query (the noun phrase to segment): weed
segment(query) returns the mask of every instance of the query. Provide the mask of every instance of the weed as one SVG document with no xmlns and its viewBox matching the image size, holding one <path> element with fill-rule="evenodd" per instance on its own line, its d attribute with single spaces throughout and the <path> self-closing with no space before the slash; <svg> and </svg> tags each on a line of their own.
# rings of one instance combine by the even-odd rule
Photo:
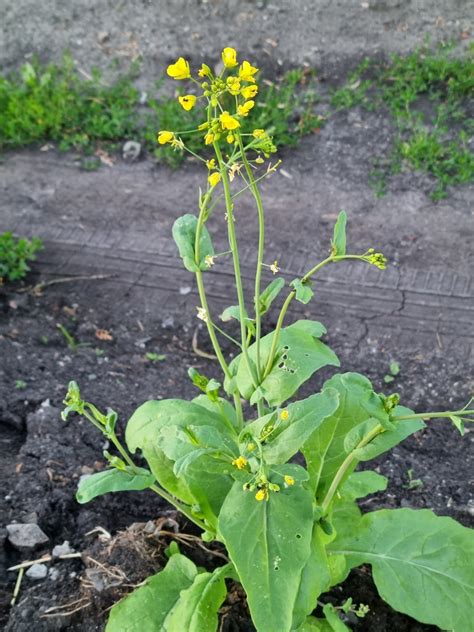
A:
<svg viewBox="0 0 474 632">
<path fill-rule="evenodd" d="M 80 347 L 90 346 L 90 343 L 81 343 L 76 340 L 72 334 L 68 331 L 66 327 L 58 323 L 56 326 L 61 333 L 64 337 L 66 341 L 69 348 L 72 352 L 76 352 Z"/>
<path fill-rule="evenodd" d="M 400 366 L 398 362 L 394 361 L 391 361 L 389 369 L 389 373 L 384 376 L 384 382 L 387 384 L 393 382 L 400 372 Z"/>
<path fill-rule="evenodd" d="M 4 232 L 0 237 L 0 285 L 4 279 L 11 281 L 22 279 L 30 269 L 27 262 L 35 259 L 36 252 L 42 249 L 42 243 L 40 239 L 36 237 L 30 240 L 25 238 L 15 238 L 11 232 Z"/>
<path fill-rule="evenodd" d="M 157 363 L 165 360 L 167 355 L 163 354 L 158 354 L 154 352 L 147 352 L 145 358 L 149 361 L 153 363 Z"/>
<path fill-rule="evenodd" d="M 18 379 L 16 380 L 15 381 L 15 389 L 19 390 L 23 390 L 27 388 L 27 384 L 24 380 Z"/>
</svg>

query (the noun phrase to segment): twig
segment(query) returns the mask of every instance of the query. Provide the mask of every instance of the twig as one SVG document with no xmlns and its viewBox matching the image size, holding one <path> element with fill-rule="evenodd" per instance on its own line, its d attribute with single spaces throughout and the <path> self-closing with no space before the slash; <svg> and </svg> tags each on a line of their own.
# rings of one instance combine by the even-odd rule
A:
<svg viewBox="0 0 474 632">
<path fill-rule="evenodd" d="M 83 598 L 62 606 L 52 607 L 45 611 L 41 616 L 41 618 L 62 617 L 67 617 L 77 612 L 90 606 L 92 602 L 88 601 L 84 602 L 87 597 L 83 597 Z M 53 613 L 53 611 L 60 610 L 74 605 L 77 604 L 81 604 L 72 610 L 65 612 L 61 612 Z"/>
<path fill-rule="evenodd" d="M 10 571 L 19 570 L 23 569 L 28 568 L 32 565 L 51 561 L 54 557 L 52 555 L 48 554 L 39 559 L 26 561 L 14 566 L 8 568 L 7 570 Z M 62 559 L 81 558 L 83 553 L 69 553 L 63 555 L 57 556 L 57 559 Z"/>
<path fill-rule="evenodd" d="M 9 604 L 13 607 L 15 604 L 17 598 L 20 591 L 21 584 L 24 573 L 24 568 L 20 568 L 18 574 L 14 589 L 12 598 Z"/>
<path fill-rule="evenodd" d="M 65 277 L 48 281 L 43 281 L 33 286 L 29 286 L 18 290 L 18 293 L 30 292 L 34 293 L 41 292 L 44 288 L 52 285 L 76 281 L 79 280 L 93 280 L 109 278 L 117 276 L 113 274 L 101 275 L 81 275 L 77 276 Z"/>
<path fill-rule="evenodd" d="M 213 360 L 217 360 L 217 356 L 213 354 L 208 353 L 198 348 L 198 330 L 199 328 L 197 327 L 194 332 L 192 339 L 192 348 L 194 353 L 199 356 L 205 358 Z"/>
<path fill-rule="evenodd" d="M 189 542 L 193 542 L 202 549 L 211 555 L 222 558 L 227 562 L 229 562 L 229 558 L 224 554 L 218 551 L 215 551 L 206 547 L 202 542 L 202 541 L 199 537 L 188 534 L 177 534 L 172 532 L 161 530 L 159 535 L 165 535 L 182 542 L 183 544 L 187 544 L 189 546 Z"/>
</svg>

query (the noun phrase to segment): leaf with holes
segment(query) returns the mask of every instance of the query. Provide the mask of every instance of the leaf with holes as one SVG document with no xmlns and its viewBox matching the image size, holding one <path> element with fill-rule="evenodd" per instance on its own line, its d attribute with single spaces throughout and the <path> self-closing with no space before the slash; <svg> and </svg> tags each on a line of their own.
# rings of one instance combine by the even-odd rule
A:
<svg viewBox="0 0 474 632">
<path fill-rule="evenodd" d="M 301 320 L 281 330 L 275 359 L 268 374 L 256 390 L 247 363 L 241 354 L 234 359 L 230 366 L 231 371 L 236 378 L 236 383 L 243 397 L 254 403 L 263 397 L 270 406 L 277 406 L 291 397 L 298 389 L 314 372 L 327 365 L 339 366 L 339 360 L 333 351 L 318 339 L 327 331 L 322 324 L 315 321 Z M 261 366 L 266 366 L 271 349 L 274 333 L 263 337 L 260 344 Z M 256 345 L 252 344 L 248 350 L 250 361 L 254 366 L 256 362 Z M 228 380 L 224 387 L 229 388 Z"/>
<path fill-rule="evenodd" d="M 255 492 L 243 491 L 241 482 L 236 482 L 225 501 L 219 519 L 219 530 L 246 592 L 252 619 L 259 632 L 290 631 L 293 608 L 295 603 L 301 572 L 310 554 L 313 519 L 312 498 L 310 492 L 299 486 L 283 489 L 278 493 L 271 492 L 268 501 L 256 501 Z"/>
<path fill-rule="evenodd" d="M 332 542 L 328 548 L 330 554 L 344 555 L 350 567 L 371 564 L 374 581 L 382 598 L 395 609 L 424 623 L 436 625 L 442 629 L 457 632 L 470 632 L 472 628 L 472 613 L 474 609 L 474 532 L 448 517 L 439 517 L 429 510 L 396 509 L 392 510 L 381 510 L 364 515 L 357 528 Z"/>
<path fill-rule="evenodd" d="M 202 225 L 199 244 L 199 265 L 196 264 L 196 255 L 195 246 L 198 221 L 197 217 L 191 214 L 185 214 L 177 219 L 173 224 L 172 234 L 186 269 L 192 272 L 199 270 L 207 270 L 206 257 L 214 255 L 214 250 L 209 232 L 205 226 Z"/>
</svg>

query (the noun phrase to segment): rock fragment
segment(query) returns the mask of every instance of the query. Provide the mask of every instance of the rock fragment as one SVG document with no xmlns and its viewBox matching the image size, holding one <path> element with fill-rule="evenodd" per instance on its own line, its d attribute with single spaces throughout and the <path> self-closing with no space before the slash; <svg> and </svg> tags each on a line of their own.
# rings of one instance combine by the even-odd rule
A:
<svg viewBox="0 0 474 632">
<path fill-rule="evenodd" d="M 8 539 L 13 546 L 18 549 L 33 549 L 40 545 L 48 542 L 49 538 L 41 529 L 37 524 L 31 523 L 26 524 L 22 523 L 12 523 L 14 524 L 7 525 Z"/>
</svg>

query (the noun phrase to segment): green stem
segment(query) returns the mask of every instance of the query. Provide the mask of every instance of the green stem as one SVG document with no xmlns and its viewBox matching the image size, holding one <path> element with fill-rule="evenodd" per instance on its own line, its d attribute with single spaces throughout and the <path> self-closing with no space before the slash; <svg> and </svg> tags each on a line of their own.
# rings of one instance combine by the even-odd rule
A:
<svg viewBox="0 0 474 632">
<path fill-rule="evenodd" d="M 233 205 L 231 197 L 230 186 L 227 172 L 225 168 L 220 148 L 217 142 L 213 142 L 214 148 L 219 164 L 224 190 L 227 215 L 228 234 L 229 242 L 232 253 L 236 286 L 239 305 L 242 351 L 250 373 L 254 387 L 256 388 L 258 384 L 249 358 L 247 342 L 247 328 L 245 323 L 246 317 L 245 303 L 241 276 L 239 256 L 234 222 Z"/>
<path fill-rule="evenodd" d="M 349 468 L 353 464 L 353 460 L 357 460 L 354 454 L 356 450 L 362 448 L 375 438 L 379 434 L 385 430 L 379 423 L 375 428 L 364 437 L 356 446 L 353 451 L 349 453 L 339 468 L 321 505 L 322 515 L 324 517 L 335 494 L 341 481 Z"/>
<path fill-rule="evenodd" d="M 165 500 L 198 526 L 205 531 L 208 529 L 208 526 L 202 521 L 198 518 L 196 518 L 188 508 L 173 497 L 164 490 L 153 483 L 149 488 Z"/>
<path fill-rule="evenodd" d="M 259 235 L 257 261 L 257 265 L 255 277 L 254 304 L 255 311 L 256 331 L 255 344 L 256 342 L 256 359 L 257 377 L 259 383 L 261 376 L 260 342 L 261 338 L 261 317 L 259 301 L 260 297 L 262 268 L 264 253 L 265 231 L 265 224 L 264 211 L 260 193 L 251 168 L 245 153 L 240 132 L 237 135 L 243 163 L 249 180 L 249 185 L 252 191 L 257 206 L 259 230 Z"/>
<path fill-rule="evenodd" d="M 460 409 L 462 410 L 454 411 L 433 412 L 423 413 L 416 413 L 411 415 L 399 416 L 394 416 L 393 419 L 398 421 L 411 419 L 418 418 L 426 419 L 428 420 L 432 418 L 448 418 L 451 416 L 456 416 L 463 417 L 467 415 L 474 415 L 474 410 Z"/>
</svg>

